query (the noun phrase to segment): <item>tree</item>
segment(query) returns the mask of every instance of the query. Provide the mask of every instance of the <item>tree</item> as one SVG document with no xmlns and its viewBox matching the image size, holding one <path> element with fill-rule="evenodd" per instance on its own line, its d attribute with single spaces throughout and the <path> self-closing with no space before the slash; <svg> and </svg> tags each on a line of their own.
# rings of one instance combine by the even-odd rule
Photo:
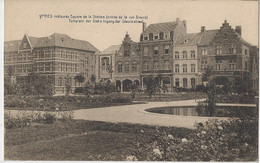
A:
<svg viewBox="0 0 260 163">
<path fill-rule="evenodd" d="M 90 79 L 91 83 L 95 83 L 96 81 L 96 76 L 93 74 L 92 74 Z"/>
<path fill-rule="evenodd" d="M 80 73 L 81 74 L 77 74 L 74 78 L 75 81 L 79 83 L 83 83 L 85 81 L 85 77 Z"/>
<path fill-rule="evenodd" d="M 94 87 L 90 84 L 89 80 L 85 85 L 84 89 L 84 93 L 88 98 L 89 96 L 89 95 L 93 93 L 94 89 Z"/>
<path fill-rule="evenodd" d="M 150 99 L 154 93 L 155 95 L 156 91 L 157 93 L 160 87 L 159 80 L 159 79 L 155 77 L 151 76 L 150 75 L 147 79 L 147 86 L 145 92 L 149 95 Z"/>
<path fill-rule="evenodd" d="M 71 82 L 71 78 L 68 73 L 67 76 L 65 78 L 65 84 L 66 92 L 66 96 L 69 96 L 71 89 L 71 84 L 72 86 Z"/>
<path fill-rule="evenodd" d="M 132 99 L 135 99 L 136 93 L 137 92 L 141 91 L 140 90 L 139 86 L 135 83 L 133 85 L 132 83 L 129 87 L 130 92 L 131 90 Z"/>
</svg>

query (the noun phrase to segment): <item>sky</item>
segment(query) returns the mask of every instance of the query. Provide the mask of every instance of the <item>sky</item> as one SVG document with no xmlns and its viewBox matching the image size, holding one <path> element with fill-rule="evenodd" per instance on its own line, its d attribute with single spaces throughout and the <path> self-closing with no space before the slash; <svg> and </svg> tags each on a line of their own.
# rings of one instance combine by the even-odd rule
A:
<svg viewBox="0 0 260 163">
<path fill-rule="evenodd" d="M 139 40 L 142 29 L 142 23 L 119 23 L 115 24 L 97 23 L 72 23 L 67 20 L 69 19 L 39 18 L 39 14 L 66 15 L 102 15 L 117 16 L 121 15 L 132 16 L 145 16 L 149 18 L 144 20 L 147 25 L 157 23 L 175 21 L 177 17 L 187 21 L 187 29 L 188 33 L 200 32 L 201 26 L 206 26 L 206 29 L 218 29 L 225 20 L 234 28 L 237 26 L 242 26 L 242 36 L 245 40 L 254 45 L 258 45 L 258 1 L 238 1 L 234 0 L 226 1 L 189 1 L 155 0 L 136 0 L 126 1 L 112 0 L 108 1 L 102 0 L 70 0 L 54 0 L 6 0 L 4 6 L 4 39 L 5 41 L 22 39 L 24 34 L 36 37 L 44 37 L 49 36 L 54 33 L 64 33 L 75 39 L 85 40 L 88 41 L 101 51 L 112 45 L 117 45 L 121 44 L 127 31 L 134 42 Z"/>
</svg>

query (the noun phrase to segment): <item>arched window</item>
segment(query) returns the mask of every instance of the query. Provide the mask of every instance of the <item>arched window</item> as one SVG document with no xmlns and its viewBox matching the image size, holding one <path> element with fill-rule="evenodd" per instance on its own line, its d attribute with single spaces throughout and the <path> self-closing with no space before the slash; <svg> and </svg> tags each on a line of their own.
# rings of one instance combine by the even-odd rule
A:
<svg viewBox="0 0 260 163">
<path fill-rule="evenodd" d="M 175 64 L 175 73 L 179 73 L 179 64 Z"/>
<path fill-rule="evenodd" d="M 132 70 L 133 72 L 137 72 L 137 63 L 138 62 L 134 61 L 132 63 Z"/>
<path fill-rule="evenodd" d="M 117 67 L 118 73 L 122 73 L 123 69 L 122 64 L 121 62 L 118 62 Z"/>
<path fill-rule="evenodd" d="M 130 65 L 128 61 L 126 62 L 125 63 L 125 72 L 129 72 L 130 69 Z"/>
<path fill-rule="evenodd" d="M 187 64 L 183 64 L 183 73 L 187 73 Z"/>
<path fill-rule="evenodd" d="M 154 61 L 153 66 L 154 70 L 159 70 L 159 62 L 158 61 Z"/>
<path fill-rule="evenodd" d="M 191 51 L 190 54 L 191 54 L 191 58 L 196 58 L 195 53 L 195 51 Z"/>
<path fill-rule="evenodd" d="M 169 70 L 170 68 L 170 61 L 169 60 L 165 60 L 164 63 L 164 68 L 165 70 Z"/>
<path fill-rule="evenodd" d="M 191 72 L 195 72 L 195 64 L 191 64 Z"/>
<path fill-rule="evenodd" d="M 146 62 L 143 62 L 143 68 L 144 70 L 148 70 L 149 68 L 148 62 L 144 61 Z"/>
<path fill-rule="evenodd" d="M 183 58 L 186 59 L 187 57 L 187 51 L 183 51 Z"/>
<path fill-rule="evenodd" d="M 177 50 L 175 53 L 175 59 L 179 59 L 179 52 Z"/>
</svg>

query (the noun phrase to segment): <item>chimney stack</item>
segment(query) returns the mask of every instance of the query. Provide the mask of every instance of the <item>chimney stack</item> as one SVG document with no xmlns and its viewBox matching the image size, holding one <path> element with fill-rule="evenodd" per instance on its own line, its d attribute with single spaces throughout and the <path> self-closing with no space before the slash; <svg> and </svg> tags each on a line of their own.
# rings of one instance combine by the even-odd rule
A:
<svg viewBox="0 0 260 163">
<path fill-rule="evenodd" d="M 143 26 L 142 31 L 143 33 L 146 29 L 146 24 L 147 23 L 143 22 Z"/>
<path fill-rule="evenodd" d="M 205 26 L 201 26 L 201 33 L 204 33 L 205 31 Z"/>
<path fill-rule="evenodd" d="M 176 19 L 176 23 L 179 24 L 180 20 L 181 19 L 177 17 Z"/>
<path fill-rule="evenodd" d="M 235 30 L 241 37 L 242 31 L 241 26 L 236 26 L 235 29 Z"/>
</svg>

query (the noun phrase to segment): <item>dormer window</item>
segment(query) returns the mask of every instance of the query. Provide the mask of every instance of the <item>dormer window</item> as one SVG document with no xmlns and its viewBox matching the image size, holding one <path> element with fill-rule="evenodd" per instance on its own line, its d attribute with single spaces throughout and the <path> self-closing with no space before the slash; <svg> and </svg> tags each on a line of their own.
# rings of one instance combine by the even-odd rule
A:
<svg viewBox="0 0 260 163">
<path fill-rule="evenodd" d="M 144 40 L 148 40 L 148 38 L 146 34 L 144 37 Z"/>
<path fill-rule="evenodd" d="M 164 39 L 164 34 L 165 33 L 161 32 L 159 33 L 159 37 L 161 40 Z"/>
<path fill-rule="evenodd" d="M 155 34 L 154 39 L 158 39 L 158 35 L 156 35 Z"/>
<path fill-rule="evenodd" d="M 153 33 L 150 33 L 149 36 L 149 40 L 153 40 Z"/>
</svg>

